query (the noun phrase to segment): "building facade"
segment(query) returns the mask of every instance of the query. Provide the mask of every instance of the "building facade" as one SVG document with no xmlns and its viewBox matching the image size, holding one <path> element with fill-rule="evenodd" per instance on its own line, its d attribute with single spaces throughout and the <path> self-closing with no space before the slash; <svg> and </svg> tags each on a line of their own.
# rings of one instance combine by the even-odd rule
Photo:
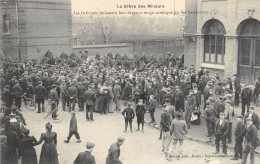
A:
<svg viewBox="0 0 260 164">
<path fill-rule="evenodd" d="M 191 49 L 185 53 L 185 60 L 195 59 L 194 65 L 196 65 L 196 70 L 201 67 L 207 68 L 212 73 L 218 72 L 225 77 L 230 77 L 237 73 L 242 82 L 246 83 L 247 82 L 252 83 L 254 79 L 260 77 L 260 0 L 188 0 L 194 3 L 192 9 L 192 5 L 186 4 L 194 12 L 186 13 L 186 17 L 187 18 L 191 15 L 196 15 L 196 26 L 194 26 L 194 22 L 190 22 L 186 19 L 187 25 L 187 29 L 191 28 L 197 32 L 192 35 L 186 32 L 185 39 L 194 38 L 195 42 L 185 42 L 185 48 Z M 192 51 L 191 48 L 192 44 L 196 44 L 196 47 Z M 188 66 L 189 63 L 184 63 Z"/>
<path fill-rule="evenodd" d="M 72 40 L 72 28 L 71 5 L 71 0 L 0 0 L 0 48 L 3 52 L 6 57 L 11 58 L 34 59 L 41 59 L 48 50 L 51 51 L 54 56 L 59 56 L 63 52 L 69 54 L 71 54 L 73 50 L 71 42 Z"/>
</svg>

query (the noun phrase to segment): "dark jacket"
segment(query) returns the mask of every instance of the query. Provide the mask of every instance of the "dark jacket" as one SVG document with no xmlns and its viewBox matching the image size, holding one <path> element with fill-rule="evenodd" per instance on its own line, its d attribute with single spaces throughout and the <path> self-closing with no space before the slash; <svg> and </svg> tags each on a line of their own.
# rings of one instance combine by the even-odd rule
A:
<svg viewBox="0 0 260 164">
<path fill-rule="evenodd" d="M 41 100 L 46 98 L 47 94 L 46 88 L 43 86 L 36 86 L 35 91 L 35 99 L 38 100 L 36 99 L 41 99 Z"/>
<path fill-rule="evenodd" d="M 259 116 L 255 113 L 253 113 L 252 115 L 252 119 L 253 123 L 256 127 L 258 130 L 259 128 L 260 123 Z M 248 111 L 245 117 L 245 119 L 249 117 L 249 113 Z"/>
<path fill-rule="evenodd" d="M 70 132 L 77 132 L 78 131 L 77 124 L 77 119 L 74 117 L 72 117 L 70 121 Z"/>
<path fill-rule="evenodd" d="M 253 123 L 252 125 L 251 125 L 248 127 L 246 129 L 245 139 L 247 143 L 251 143 L 252 145 L 252 146 L 256 147 L 257 143 L 258 136 L 257 135 L 257 129 Z"/>
<path fill-rule="evenodd" d="M 138 105 L 137 103 L 136 110 L 136 115 L 144 115 L 146 111 L 145 108 L 145 106 L 143 105 Z"/>
<path fill-rule="evenodd" d="M 121 164 L 123 163 L 119 160 L 120 154 L 120 148 L 118 144 L 117 143 L 113 143 L 110 147 L 108 153 L 108 155 L 106 159 L 106 164 Z"/>
<path fill-rule="evenodd" d="M 170 119 L 170 115 L 167 113 L 162 113 L 161 116 L 161 121 L 160 122 L 161 126 L 161 130 L 165 132 L 168 132 L 169 131 L 170 123 L 171 125 Z"/>
<path fill-rule="evenodd" d="M 242 142 L 243 140 L 243 138 L 245 134 L 245 124 L 242 122 L 240 122 L 236 125 L 235 130 L 235 140 L 239 142 L 239 141 Z"/>
<path fill-rule="evenodd" d="M 252 96 L 252 90 L 248 88 L 244 88 L 242 91 L 241 95 L 242 101 L 242 102 L 246 103 L 247 102 L 251 102 Z"/>
<path fill-rule="evenodd" d="M 155 112 L 155 110 L 157 103 L 156 99 L 151 99 L 153 100 L 150 100 L 149 104 L 148 109 L 150 112 Z"/>
<path fill-rule="evenodd" d="M 6 107 L 9 108 L 12 106 L 14 97 L 12 93 L 9 91 L 4 91 L 2 94 L 1 99 L 5 104 L 6 102 Z"/>
<path fill-rule="evenodd" d="M 221 126 L 220 123 L 220 119 L 218 119 L 216 124 L 215 131 L 216 136 L 217 135 L 221 135 L 223 137 L 227 136 L 228 133 L 229 123 L 225 118 L 223 121 Z"/>
<path fill-rule="evenodd" d="M 130 120 L 134 119 L 135 115 L 134 114 L 134 110 L 130 107 L 128 107 L 124 109 L 122 113 L 122 115 L 126 118 L 124 119 L 129 119 Z"/>
<path fill-rule="evenodd" d="M 215 120 L 215 112 L 213 106 L 209 105 L 207 105 L 205 111 L 205 120 L 208 122 L 214 122 Z"/>
<path fill-rule="evenodd" d="M 96 97 L 95 93 L 93 92 L 95 91 L 89 90 L 88 90 L 84 92 L 84 98 L 86 105 L 95 105 Z"/>
<path fill-rule="evenodd" d="M 74 159 L 74 164 L 94 164 L 96 163 L 95 161 L 95 157 L 90 153 L 92 152 L 86 151 L 84 152 L 79 153 L 75 160 Z"/>
</svg>

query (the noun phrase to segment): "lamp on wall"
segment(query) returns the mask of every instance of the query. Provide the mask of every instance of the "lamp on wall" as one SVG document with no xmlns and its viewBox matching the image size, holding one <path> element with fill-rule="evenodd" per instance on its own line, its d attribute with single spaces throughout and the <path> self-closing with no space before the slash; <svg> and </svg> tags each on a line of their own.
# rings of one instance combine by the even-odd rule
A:
<svg viewBox="0 0 260 164">
<path fill-rule="evenodd" d="M 252 18 L 254 14 L 255 10 L 256 9 L 250 9 L 249 11 L 248 9 L 248 14 L 249 18 Z"/>
</svg>

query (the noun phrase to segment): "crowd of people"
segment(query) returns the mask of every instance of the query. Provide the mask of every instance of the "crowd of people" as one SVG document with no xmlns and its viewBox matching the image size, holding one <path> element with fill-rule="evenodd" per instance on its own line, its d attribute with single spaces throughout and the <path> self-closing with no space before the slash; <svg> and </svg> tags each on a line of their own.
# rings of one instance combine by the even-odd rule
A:
<svg viewBox="0 0 260 164">
<path fill-rule="evenodd" d="M 183 62 L 183 55 L 177 57 L 173 54 L 167 53 L 156 57 L 143 55 L 139 56 L 135 53 L 133 56 L 114 54 L 110 51 L 106 56 L 96 54 L 95 59 L 84 55 L 79 58 L 74 55 L 69 56 L 63 55 L 55 59 L 48 52 L 41 62 L 25 60 L 20 61 L 7 59 L 2 62 L 3 66 L 1 70 L 1 98 L 4 109 L 4 117 L 3 122 L 5 129 L 1 134 L 6 134 L 7 138 L 5 145 L 10 147 L 10 151 L 14 152 L 12 159 L 17 160 L 19 156 L 28 164 L 26 154 L 35 154 L 33 147 L 44 142 L 40 158 L 40 164 L 58 163 L 57 153 L 55 145 L 57 141 L 57 133 L 51 131 L 51 124 L 46 125 L 47 132 L 43 133 L 39 141 L 29 135 L 29 130 L 21 127 L 26 125 L 22 112 L 21 103 L 24 96 L 35 99 L 39 114 L 45 110 L 45 102 L 48 98 L 51 103 L 51 110 L 60 107 L 71 112 L 70 133 L 66 141 L 67 144 L 74 133 L 80 143 L 80 137 L 77 131 L 77 122 L 75 118 L 75 111 L 86 111 L 86 120 L 93 122 L 94 118 L 93 111 L 101 115 L 121 111 L 125 119 L 125 133 L 129 124 L 132 133 L 132 121 L 136 115 L 138 130 L 144 131 L 144 115 L 149 112 L 151 119 L 150 124 L 156 124 L 154 114 L 159 105 L 164 109 L 160 121 L 162 144 L 162 150 L 166 155 L 167 160 L 171 160 L 177 143 L 182 145 L 185 137 L 192 125 L 200 126 L 201 112 L 203 112 L 207 125 L 208 136 L 211 140 L 215 135 L 216 153 L 219 153 L 219 141 L 223 143 L 223 153 L 227 155 L 226 141 L 232 142 L 232 124 L 234 115 L 234 108 L 239 105 L 241 96 L 242 110 L 241 115 L 237 116 L 238 123 L 235 128 L 236 143 L 234 160 L 243 157 L 242 163 L 246 162 L 247 154 L 251 154 L 251 161 L 254 160 L 254 151 L 258 143 L 257 132 L 260 123 L 258 115 L 254 111 L 254 107 L 251 102 L 254 101 L 255 106 L 259 106 L 260 83 L 257 79 L 253 90 L 249 84 L 242 86 L 237 75 L 231 78 L 222 79 L 217 72 L 213 78 L 209 76 L 210 72 L 206 69 L 201 68 L 196 72 L 194 66 L 184 67 Z M 124 139 L 119 138 L 117 143 L 110 147 L 111 151 L 120 151 L 119 147 Z M 118 161 L 119 154 L 111 155 L 110 164 L 114 160 Z M 88 154 L 79 154 L 74 163 L 84 156 L 91 156 Z M 243 137 L 247 143 L 242 152 L 242 146 Z M 93 143 L 87 143 L 87 149 L 93 149 Z M 28 159 L 35 163 L 37 157 Z M 55 113 L 51 117 L 56 118 Z"/>
</svg>

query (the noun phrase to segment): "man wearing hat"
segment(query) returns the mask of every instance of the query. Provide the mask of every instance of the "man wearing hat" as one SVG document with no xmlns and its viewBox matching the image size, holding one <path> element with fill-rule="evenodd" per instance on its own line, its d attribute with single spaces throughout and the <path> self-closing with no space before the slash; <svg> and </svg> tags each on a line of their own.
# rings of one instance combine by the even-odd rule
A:
<svg viewBox="0 0 260 164">
<path fill-rule="evenodd" d="M 253 122 L 252 118 L 246 118 L 246 125 L 245 140 L 245 144 L 242 153 L 242 160 L 241 164 L 246 164 L 247 159 L 249 152 L 250 154 L 250 163 L 253 164 L 254 162 L 255 154 L 255 150 L 259 143 L 258 135 L 257 133 L 257 129 L 253 123 Z"/>
<path fill-rule="evenodd" d="M 125 134 L 127 131 L 128 123 L 129 123 L 131 134 L 132 132 L 132 120 L 134 119 L 135 115 L 134 116 L 134 111 L 131 107 L 131 102 L 128 102 L 127 105 L 127 107 L 123 110 L 122 115 L 124 116 L 125 122 Z"/>
<path fill-rule="evenodd" d="M 241 94 L 242 104 L 242 110 L 241 115 L 243 115 L 244 117 L 245 113 L 245 108 L 247 105 L 247 113 L 249 110 L 250 103 L 252 99 L 253 94 L 252 96 L 252 90 L 250 89 L 248 84 L 246 84 L 244 89 L 243 89 Z"/>
<path fill-rule="evenodd" d="M 13 93 L 15 100 L 15 107 L 16 105 L 19 111 L 21 107 L 21 101 L 23 93 L 23 91 L 20 85 L 20 83 L 18 80 L 15 85 L 13 87 Z"/>
<path fill-rule="evenodd" d="M 108 151 L 108 155 L 106 159 L 106 164 L 121 164 L 123 163 L 119 160 L 120 154 L 120 146 L 122 146 L 125 139 L 122 137 L 118 137 L 117 142 L 112 144 L 110 147 Z"/>
<path fill-rule="evenodd" d="M 56 88 L 57 88 L 57 84 L 53 84 L 52 87 L 52 89 L 50 91 L 50 97 L 51 111 L 52 111 L 57 108 L 57 106 L 59 102 L 58 95 Z M 52 118 L 56 118 L 56 112 L 53 112 L 52 114 Z"/>
<path fill-rule="evenodd" d="M 182 91 L 181 91 L 179 86 L 176 86 L 176 90 L 175 101 L 174 105 L 175 104 L 176 111 L 184 111 L 184 96 Z"/>
<path fill-rule="evenodd" d="M 245 125 L 243 121 L 243 117 L 244 116 L 240 115 L 238 116 L 237 117 L 237 124 L 235 128 L 235 145 L 234 150 L 235 154 L 233 158 L 230 160 L 238 160 L 238 158 L 242 158 L 242 144 L 244 136 L 245 129 Z"/>
<path fill-rule="evenodd" d="M 174 105 L 174 96 L 171 92 L 171 90 L 172 89 L 168 88 L 166 89 L 166 93 L 163 97 L 162 103 L 164 106 L 166 99 L 169 99 L 170 100 L 170 104 L 173 105 Z"/>
<path fill-rule="evenodd" d="M 205 115 L 206 125 L 208 133 L 207 137 L 210 137 L 210 140 L 214 132 L 215 126 L 215 112 L 214 108 L 208 99 L 206 102 Z"/>
<path fill-rule="evenodd" d="M 120 111 L 120 100 L 119 102 L 121 95 L 121 90 L 122 92 L 121 87 L 119 84 L 119 82 L 117 79 L 115 82 L 114 88 L 113 86 L 114 99 L 116 106 L 116 110 L 119 111 Z"/>
<path fill-rule="evenodd" d="M 67 94 L 68 92 L 69 104 L 69 112 L 70 112 L 72 111 L 70 110 L 75 111 L 75 104 L 77 103 L 78 91 L 76 87 L 75 86 L 75 81 L 73 81 L 72 80 L 71 85 L 72 86 L 68 87 L 68 91 Z"/>
<path fill-rule="evenodd" d="M 91 153 L 93 150 L 95 146 L 95 144 L 91 142 L 87 142 L 86 146 L 87 150 L 84 152 L 79 153 L 75 160 L 74 159 L 74 164 L 96 164 L 95 159 L 95 158 Z"/>
<path fill-rule="evenodd" d="M 47 92 L 45 87 L 43 86 L 42 85 L 42 81 L 39 81 L 38 84 L 39 85 L 35 87 L 35 101 L 38 105 L 38 112 L 36 113 L 41 113 L 41 109 L 40 106 L 42 103 L 42 113 L 44 110 L 44 101 L 47 96 Z"/>
<path fill-rule="evenodd" d="M 238 78 L 237 74 L 234 74 L 234 79 L 233 77 L 234 84 L 235 98 L 234 96 L 235 102 L 235 106 L 238 106 L 239 104 L 239 95 L 241 91 L 241 87 L 240 82 Z"/>
<path fill-rule="evenodd" d="M 93 111 L 95 107 L 96 95 L 94 91 L 93 90 L 92 86 L 89 86 L 88 91 L 87 89 L 84 93 L 84 99 L 86 106 L 86 118 L 88 121 L 90 121 L 88 120 L 93 121 Z M 89 118 L 89 114 L 90 112 L 90 116 Z M 100 102 L 103 103 L 105 102 Z"/>
<path fill-rule="evenodd" d="M 161 118 L 160 125 L 162 132 L 162 151 L 166 154 L 168 153 L 170 142 L 170 133 L 169 128 L 171 123 L 170 118 L 170 116 L 168 112 L 169 108 L 169 106 L 163 108 L 163 113 L 161 114 Z"/>
<path fill-rule="evenodd" d="M 3 91 L 1 97 L 2 102 L 4 102 L 7 108 L 11 108 L 11 107 L 13 103 L 14 96 L 13 95 L 9 90 L 10 86 L 9 85 L 5 85 L 4 89 L 4 93 Z"/>
<path fill-rule="evenodd" d="M 156 98 L 155 100 L 154 95 L 150 95 L 148 106 L 148 110 L 150 114 L 151 122 L 148 124 L 153 123 L 155 124 L 154 114 L 157 103 Z"/>
<path fill-rule="evenodd" d="M 245 118 L 252 118 L 253 123 L 256 127 L 259 131 L 259 129 L 260 122 L 258 114 L 254 112 L 254 107 L 253 106 L 249 106 L 249 111 L 246 115 Z"/>
<path fill-rule="evenodd" d="M 225 155 L 227 155 L 227 151 L 226 138 L 228 134 L 229 123 L 225 118 L 224 120 L 225 116 L 225 115 L 222 111 L 220 114 L 219 112 L 219 117 L 221 117 L 217 120 L 216 124 L 215 133 L 216 142 L 215 140 L 216 146 L 216 152 L 213 154 L 218 154 L 219 152 L 219 147 L 220 145 L 219 146 L 220 141 L 220 139 L 223 145 L 223 149 L 222 150 Z"/>
<path fill-rule="evenodd" d="M 192 112 L 194 111 L 197 104 L 196 98 L 194 94 L 193 95 L 193 90 L 189 90 L 189 95 L 187 96 L 186 111 L 185 115 L 185 119 L 188 129 L 190 129 L 191 120 Z"/>
<path fill-rule="evenodd" d="M 225 112 L 225 118 L 229 123 L 229 128 L 227 137 L 228 139 L 228 143 L 231 143 L 232 135 L 232 128 L 233 116 L 235 115 L 234 113 L 234 109 L 232 105 L 231 107 L 231 99 L 230 101 L 229 99 L 225 101 L 225 109 L 224 114 Z"/>
<path fill-rule="evenodd" d="M 141 99 L 139 99 L 139 101 L 137 105 L 136 106 L 136 111 L 135 109 L 136 113 L 137 121 L 138 129 L 135 131 L 139 131 L 140 129 L 140 124 L 142 124 L 142 132 L 144 132 L 144 116 L 146 112 L 145 105 L 144 107 L 143 100 Z"/>
</svg>

